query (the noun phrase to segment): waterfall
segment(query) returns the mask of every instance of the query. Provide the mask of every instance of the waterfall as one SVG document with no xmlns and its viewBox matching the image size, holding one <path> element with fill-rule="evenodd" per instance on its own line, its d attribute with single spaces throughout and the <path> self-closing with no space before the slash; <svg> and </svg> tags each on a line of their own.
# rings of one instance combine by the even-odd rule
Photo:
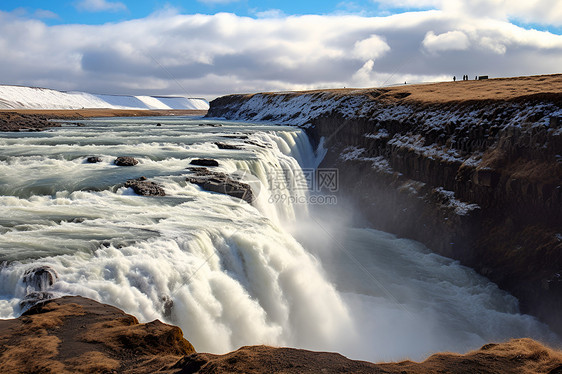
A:
<svg viewBox="0 0 562 374">
<path fill-rule="evenodd" d="M 0 318 L 16 317 L 34 300 L 63 295 L 80 295 L 119 307 L 145 321 L 156 319 L 179 325 L 198 351 L 224 353 L 244 345 L 265 344 L 342 352 L 349 357 L 370 360 L 413 358 L 420 359 L 437 350 L 471 350 L 490 340 L 521 336 L 551 337 L 547 328 L 528 316 L 518 314 L 517 301 L 471 270 L 436 255 L 417 243 L 373 230 L 347 227 L 340 207 L 327 208 L 318 216 L 308 204 L 307 173 L 318 165 L 325 151 L 315 154 L 304 132 L 297 128 L 261 124 L 168 117 L 123 119 L 84 120 L 85 127 L 66 126 L 40 133 L 17 133 L 0 135 L 0 293 Z M 223 194 L 206 191 L 186 180 L 192 174 L 190 161 L 210 157 L 220 164 L 212 169 L 252 186 L 257 199 L 251 204 Z M 124 186 L 125 180 L 142 176 L 161 185 L 167 196 L 139 196 Z M 121 167 L 112 164 L 117 156 L 133 156 L 139 161 L 135 167 Z M 101 162 L 92 164 L 85 161 L 88 156 L 98 156 Z"/>
</svg>

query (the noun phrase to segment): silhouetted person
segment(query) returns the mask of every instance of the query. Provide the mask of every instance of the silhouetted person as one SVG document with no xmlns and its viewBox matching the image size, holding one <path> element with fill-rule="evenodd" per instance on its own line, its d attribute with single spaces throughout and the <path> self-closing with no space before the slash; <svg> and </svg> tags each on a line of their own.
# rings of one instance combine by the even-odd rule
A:
<svg viewBox="0 0 562 374">
<path fill-rule="evenodd" d="M 453 76 L 453 81 L 456 81 L 456 76 Z"/>
</svg>

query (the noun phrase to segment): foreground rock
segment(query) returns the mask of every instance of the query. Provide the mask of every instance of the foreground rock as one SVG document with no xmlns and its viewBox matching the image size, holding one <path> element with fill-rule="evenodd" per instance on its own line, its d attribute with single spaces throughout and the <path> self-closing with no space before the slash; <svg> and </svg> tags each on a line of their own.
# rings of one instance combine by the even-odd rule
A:
<svg viewBox="0 0 562 374">
<path fill-rule="evenodd" d="M 139 324 L 136 318 L 116 308 L 81 297 L 63 297 L 38 304 L 17 319 L 0 321 L 0 365 L 2 373 L 109 373 L 113 372 L 134 373 L 149 373 L 176 362 L 183 356 L 196 353 L 191 344 L 183 338 L 181 329 L 163 323 L 157 320 L 146 324 Z"/>
<path fill-rule="evenodd" d="M 144 196 L 165 196 L 165 190 L 161 186 L 154 182 L 148 180 L 144 176 L 137 179 L 133 179 L 129 180 L 125 183 L 125 188 L 132 188 L 136 194 Z"/>
<path fill-rule="evenodd" d="M 320 167 L 338 170 L 338 183 L 329 193 L 338 190 L 338 201 L 360 211 L 372 227 L 420 241 L 439 254 L 458 260 L 482 274 L 519 299 L 522 312 L 535 315 L 562 335 L 562 196 L 562 75 L 502 79 L 353 90 L 349 89 L 224 96 L 213 101 L 208 115 L 236 120 L 258 121 L 263 120 L 302 126 L 316 145 L 322 140 L 328 152 Z"/>
<path fill-rule="evenodd" d="M 251 204 L 255 197 L 250 185 L 233 179 L 224 173 L 216 172 L 211 171 L 205 168 L 191 168 L 189 169 L 196 173 L 194 177 L 188 177 L 187 180 L 191 183 L 198 185 L 205 190 L 224 194 L 244 200 Z"/>
<path fill-rule="evenodd" d="M 10 320 L 0 320 L 0 366 L 3 374 L 24 373 L 158 373 L 176 374 L 201 373 L 394 373 L 398 374 L 409 373 L 535 373 L 554 374 L 562 372 L 562 352 L 553 350 L 529 339 L 520 339 L 501 344 L 489 344 L 476 351 L 465 354 L 435 354 L 422 363 L 407 361 L 398 363 L 380 364 L 351 360 L 339 354 L 288 348 L 276 348 L 265 346 L 248 346 L 224 355 L 197 353 L 194 348 L 183 336 L 181 329 L 158 321 L 140 324 L 136 318 L 114 307 L 75 295 L 39 303 L 19 318 Z"/>
</svg>

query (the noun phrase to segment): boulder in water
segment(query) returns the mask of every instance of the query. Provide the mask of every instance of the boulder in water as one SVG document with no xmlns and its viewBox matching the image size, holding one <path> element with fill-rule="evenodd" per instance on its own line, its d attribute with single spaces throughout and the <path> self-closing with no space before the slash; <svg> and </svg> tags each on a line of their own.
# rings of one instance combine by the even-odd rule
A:
<svg viewBox="0 0 562 374">
<path fill-rule="evenodd" d="M 272 148 L 272 146 L 268 144 L 263 144 L 253 140 L 245 140 L 244 143 L 256 146 L 262 148 Z"/>
<path fill-rule="evenodd" d="M 228 150 L 239 150 L 243 149 L 243 148 L 237 145 L 230 144 L 222 142 L 216 142 L 214 143 L 219 149 Z"/>
<path fill-rule="evenodd" d="M 211 171 L 205 168 L 191 168 L 191 170 L 195 172 L 196 176 L 186 178 L 189 182 L 198 185 L 205 190 L 224 194 L 237 198 L 238 198 L 250 203 L 255 199 L 253 192 L 250 185 L 233 179 L 224 173 L 216 172 Z"/>
<path fill-rule="evenodd" d="M 144 196 L 165 196 L 165 191 L 161 186 L 154 182 L 148 181 L 146 177 L 141 177 L 137 179 L 126 180 L 125 187 L 133 189 L 136 194 Z"/>
<path fill-rule="evenodd" d="M 98 163 L 102 161 L 100 157 L 95 156 L 91 156 L 86 159 L 86 161 L 89 163 Z"/>
<path fill-rule="evenodd" d="M 135 158 L 127 156 L 119 156 L 114 162 L 115 165 L 120 166 L 133 166 L 138 164 L 138 160 L 135 159 Z"/>
<path fill-rule="evenodd" d="M 23 282 L 26 286 L 26 295 L 20 302 L 20 307 L 22 311 L 26 311 L 26 310 L 40 302 L 50 299 L 54 297 L 53 293 L 49 291 L 58 278 L 58 275 L 55 270 L 48 266 L 41 266 L 29 269 L 24 273 Z"/>
<path fill-rule="evenodd" d="M 27 270 L 24 274 L 23 281 L 27 286 L 32 288 L 37 291 L 44 291 L 51 287 L 55 283 L 58 278 L 58 275 L 55 270 L 48 266 L 40 266 Z"/>
<path fill-rule="evenodd" d="M 213 166 L 217 166 L 219 165 L 218 161 L 217 161 L 213 159 L 195 159 L 191 161 L 190 164 L 200 166 L 207 166 L 205 167 Z"/>
</svg>

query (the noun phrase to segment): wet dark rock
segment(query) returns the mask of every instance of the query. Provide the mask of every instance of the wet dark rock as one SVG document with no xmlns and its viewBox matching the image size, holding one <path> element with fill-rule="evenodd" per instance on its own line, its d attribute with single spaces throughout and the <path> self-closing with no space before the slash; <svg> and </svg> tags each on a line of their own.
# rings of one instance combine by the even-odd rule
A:
<svg viewBox="0 0 562 374">
<path fill-rule="evenodd" d="M 133 166 L 138 164 L 138 160 L 135 159 L 135 158 L 127 156 L 119 156 L 114 162 L 115 165 L 120 166 Z"/>
<path fill-rule="evenodd" d="M 170 317 L 171 315 L 174 304 L 173 300 L 168 296 L 164 296 L 163 298 L 162 296 L 163 308 L 163 313 L 164 317 Z"/>
<path fill-rule="evenodd" d="M 243 149 L 243 148 L 237 145 L 230 144 L 222 142 L 216 142 L 214 143 L 219 149 L 228 150 L 239 150 Z"/>
<path fill-rule="evenodd" d="M 263 144 L 252 140 L 245 140 L 244 143 L 256 146 L 262 148 L 271 148 L 271 145 L 267 144 Z"/>
<path fill-rule="evenodd" d="M 222 138 L 231 139 L 240 139 L 244 140 L 250 138 L 246 135 L 223 135 Z"/>
<path fill-rule="evenodd" d="M 51 287 L 55 283 L 58 278 L 58 275 L 55 270 L 48 266 L 40 266 L 28 270 L 24 273 L 23 280 L 24 284 L 29 287 L 37 291 L 44 291 Z"/>
<path fill-rule="evenodd" d="M 208 191 L 215 192 L 228 195 L 233 197 L 238 198 L 250 203 L 255 199 L 254 195 L 250 185 L 233 179 L 225 173 L 215 172 L 209 170 L 205 168 L 191 168 L 190 170 L 194 171 L 196 175 L 193 177 L 188 177 L 187 180 L 191 183 L 199 185 L 202 188 Z"/>
<path fill-rule="evenodd" d="M 29 269 L 24 273 L 23 282 L 26 287 L 26 295 L 20 302 L 20 307 L 22 311 L 26 310 L 40 302 L 53 298 L 55 296 L 49 290 L 58 279 L 58 275 L 55 270 L 48 266 L 41 266 Z"/>
<path fill-rule="evenodd" d="M 163 125 L 161 123 L 157 123 L 156 126 L 159 127 Z"/>
<path fill-rule="evenodd" d="M 89 157 L 85 160 L 89 163 L 98 163 L 102 161 L 100 157 L 94 156 L 90 156 L 92 157 Z"/>
<path fill-rule="evenodd" d="M 146 177 L 141 177 L 137 179 L 126 180 L 125 187 L 133 189 L 136 194 L 144 196 L 165 196 L 165 191 L 161 186 L 154 182 L 148 181 Z"/>
<path fill-rule="evenodd" d="M 28 311 L 29 309 L 42 302 L 55 298 L 55 295 L 51 292 L 45 291 L 39 292 L 33 291 L 26 294 L 25 298 L 20 301 L 19 306 L 21 311 L 24 312 Z"/>
<path fill-rule="evenodd" d="M 195 159 L 191 161 L 190 164 L 199 166 L 203 166 L 207 167 L 211 166 L 217 166 L 219 165 L 218 161 L 217 161 L 213 159 Z"/>
</svg>

